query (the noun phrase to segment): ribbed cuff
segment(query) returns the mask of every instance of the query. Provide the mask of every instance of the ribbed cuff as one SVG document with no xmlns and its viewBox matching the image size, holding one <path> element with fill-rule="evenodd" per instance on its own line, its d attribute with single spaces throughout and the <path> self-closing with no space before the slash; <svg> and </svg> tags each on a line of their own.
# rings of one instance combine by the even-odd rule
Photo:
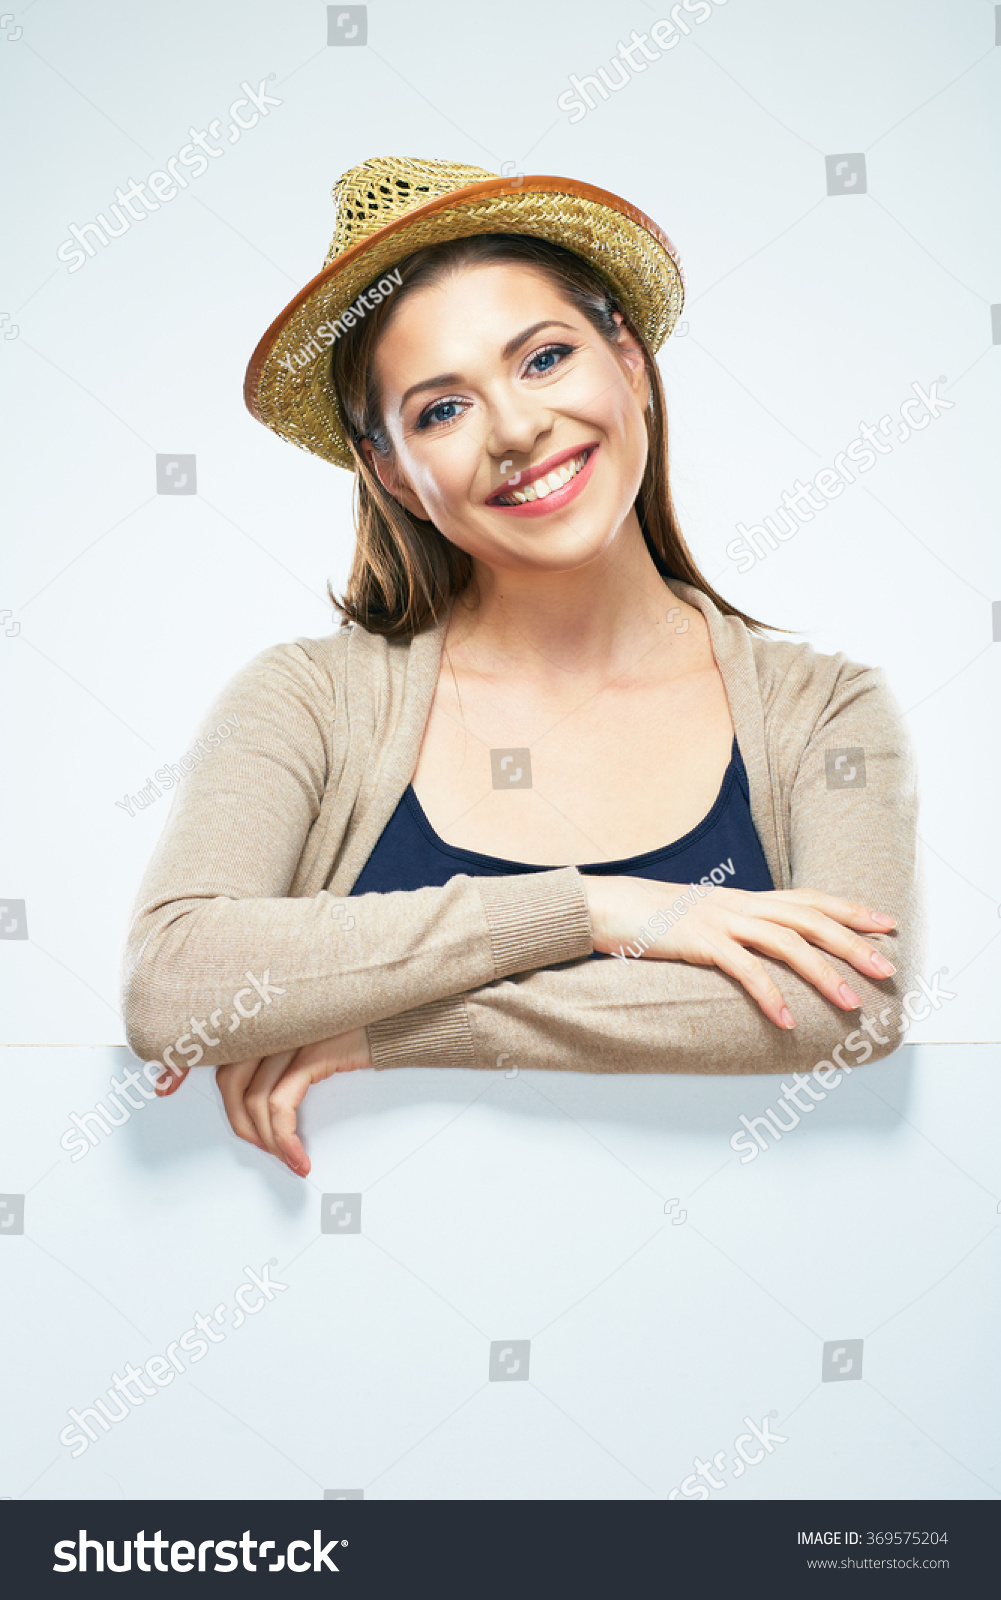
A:
<svg viewBox="0 0 1001 1600">
<path fill-rule="evenodd" d="M 543 872 L 495 878 L 479 877 L 472 879 L 484 903 L 495 965 L 495 977 L 499 978 L 588 956 L 595 949 L 584 884 L 578 869 L 572 866 Z"/>
<path fill-rule="evenodd" d="M 453 1067 L 468 1068 L 476 1065 L 473 1037 L 464 1000 L 460 997 L 450 997 L 395 1017 L 369 1024 L 367 1031 L 373 1067 L 379 1069 L 394 1067 Z"/>
</svg>

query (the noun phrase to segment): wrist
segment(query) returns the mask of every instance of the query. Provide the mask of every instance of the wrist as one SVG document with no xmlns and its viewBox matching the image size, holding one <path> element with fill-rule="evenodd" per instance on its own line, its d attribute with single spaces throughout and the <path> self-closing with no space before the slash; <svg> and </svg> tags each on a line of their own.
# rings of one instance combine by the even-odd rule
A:
<svg viewBox="0 0 1001 1600">
<path fill-rule="evenodd" d="M 347 1070 L 353 1070 L 372 1067 L 373 1063 L 367 1027 L 361 1027 L 350 1031 L 346 1038 L 349 1059 Z"/>
<path fill-rule="evenodd" d="M 607 877 L 599 876 L 590 876 L 581 874 L 581 881 L 584 891 L 595 950 L 606 952 L 610 933 L 610 908 L 611 894 L 615 880 Z"/>
</svg>

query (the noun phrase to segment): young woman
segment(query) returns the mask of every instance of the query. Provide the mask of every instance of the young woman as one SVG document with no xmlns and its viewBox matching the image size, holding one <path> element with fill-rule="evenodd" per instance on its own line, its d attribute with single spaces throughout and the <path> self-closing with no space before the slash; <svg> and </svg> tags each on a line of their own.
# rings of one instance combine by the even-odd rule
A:
<svg viewBox="0 0 1001 1600">
<path fill-rule="evenodd" d="M 688 552 L 669 498 L 663 392 L 654 356 L 681 311 L 684 278 L 670 240 L 628 202 L 575 181 L 543 177 L 506 180 L 452 164 L 384 159 L 351 170 L 335 186 L 339 225 L 324 268 L 270 327 L 249 365 L 246 393 L 252 412 L 283 436 L 356 473 L 357 548 L 336 634 L 268 648 L 229 682 L 205 723 L 236 713 L 238 731 L 184 780 L 140 889 L 126 945 L 123 990 L 127 1040 L 139 1056 L 160 1057 L 158 1092 L 173 1092 L 193 1065 L 213 1065 L 234 1131 L 305 1176 L 310 1164 L 296 1131 L 296 1110 L 311 1082 L 359 1066 L 511 1066 L 616 1072 L 844 1070 L 893 1050 L 908 1022 L 901 1001 L 923 943 L 916 859 L 916 779 L 911 745 L 881 671 L 777 639 L 714 592 Z"/>
</svg>

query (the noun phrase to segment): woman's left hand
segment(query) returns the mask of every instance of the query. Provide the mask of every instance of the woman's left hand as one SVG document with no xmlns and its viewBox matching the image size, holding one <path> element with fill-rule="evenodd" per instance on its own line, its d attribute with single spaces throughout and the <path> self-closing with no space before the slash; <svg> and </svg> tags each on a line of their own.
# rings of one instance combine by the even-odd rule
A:
<svg viewBox="0 0 1001 1600">
<path fill-rule="evenodd" d="M 372 1067 L 366 1031 L 360 1028 L 303 1047 L 262 1058 L 250 1058 L 216 1068 L 216 1078 L 230 1122 L 237 1136 L 279 1158 L 298 1176 L 307 1177 L 311 1165 L 297 1132 L 297 1109 L 310 1086 L 336 1073 Z M 176 1091 L 188 1070 L 171 1076 L 163 1089 L 156 1088 L 161 1098 Z"/>
</svg>

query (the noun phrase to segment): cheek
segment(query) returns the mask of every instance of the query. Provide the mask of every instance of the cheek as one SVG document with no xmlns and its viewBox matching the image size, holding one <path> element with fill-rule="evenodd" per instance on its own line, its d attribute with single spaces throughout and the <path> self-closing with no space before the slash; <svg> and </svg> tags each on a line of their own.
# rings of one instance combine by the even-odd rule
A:
<svg viewBox="0 0 1001 1600">
<path fill-rule="evenodd" d="M 582 393 L 576 413 L 580 419 L 601 432 L 607 440 L 609 466 L 614 465 L 618 491 L 612 491 L 612 479 L 606 477 L 605 481 L 614 498 L 633 502 L 645 466 L 649 445 L 645 421 L 638 397 L 616 369 L 604 383 L 593 383 L 586 394 Z"/>
<path fill-rule="evenodd" d="M 454 437 L 436 439 L 431 449 L 418 442 L 414 448 L 403 450 L 401 460 L 409 480 L 426 507 L 440 515 L 447 515 L 450 509 L 467 505 L 471 490 L 482 456 L 482 451 L 473 441 L 456 433 Z"/>
<path fill-rule="evenodd" d="M 613 443 L 623 441 L 638 430 L 645 434 L 642 416 L 635 396 L 618 367 L 582 376 L 575 392 L 568 392 L 561 408 L 599 427 Z"/>
</svg>

